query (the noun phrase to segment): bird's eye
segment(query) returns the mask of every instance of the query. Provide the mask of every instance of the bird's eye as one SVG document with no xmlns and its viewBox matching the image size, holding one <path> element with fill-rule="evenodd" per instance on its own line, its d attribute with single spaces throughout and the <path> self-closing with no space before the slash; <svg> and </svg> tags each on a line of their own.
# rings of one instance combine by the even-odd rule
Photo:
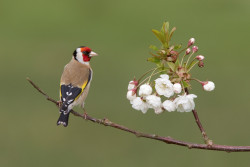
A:
<svg viewBox="0 0 250 167">
<path fill-rule="evenodd" d="M 89 55 L 89 52 L 85 51 L 81 52 L 85 55 Z"/>
</svg>

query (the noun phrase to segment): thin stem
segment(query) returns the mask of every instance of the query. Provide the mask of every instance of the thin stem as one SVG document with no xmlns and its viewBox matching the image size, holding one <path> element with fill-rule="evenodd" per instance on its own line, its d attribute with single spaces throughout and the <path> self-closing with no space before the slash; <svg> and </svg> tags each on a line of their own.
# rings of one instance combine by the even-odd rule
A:
<svg viewBox="0 0 250 167">
<path fill-rule="evenodd" d="M 138 80 L 138 82 L 149 73 L 154 70 L 159 68 L 161 67 L 156 67 L 158 68 L 154 68 L 148 71 L 141 76 Z"/>
<path fill-rule="evenodd" d="M 193 78 L 188 79 L 190 80 L 194 80 L 200 83 L 203 82 L 198 79 L 194 78 Z"/>
<path fill-rule="evenodd" d="M 186 68 L 188 63 L 190 59 L 194 53 L 193 51 L 188 58 L 186 64 L 185 68 Z"/>
<path fill-rule="evenodd" d="M 187 72 L 188 73 L 199 61 L 196 62 L 196 63 L 191 66 Z M 194 60 L 190 63 L 191 65 Z"/>
<path fill-rule="evenodd" d="M 196 109 L 192 110 L 192 112 L 194 116 L 196 122 L 202 134 L 203 138 L 205 142 L 206 143 L 208 144 L 213 142 L 212 141 L 211 139 L 210 141 L 202 125 L 198 116 L 198 114 L 196 110 L 194 110 Z M 186 95 L 187 94 L 189 94 L 189 92 L 187 88 L 185 88 Z"/>
<path fill-rule="evenodd" d="M 137 85 L 136 89 L 146 81 L 150 76 L 146 78 L 141 82 L 139 82 L 141 83 Z M 151 76 L 154 76 L 158 74 L 167 70 L 168 69 L 164 70 L 163 70 L 156 73 Z"/>
<path fill-rule="evenodd" d="M 234 152 L 250 152 L 250 146 L 233 146 L 221 145 L 211 144 L 213 145 L 205 144 L 199 144 L 182 141 L 174 139 L 168 136 L 168 137 L 159 136 L 155 134 L 149 134 L 140 132 L 126 127 L 113 122 L 112 122 L 106 118 L 102 119 L 98 119 L 90 116 L 85 113 L 86 114 L 81 114 L 71 109 L 71 113 L 75 116 L 83 118 L 83 119 L 91 121 L 91 122 L 118 129 L 135 135 L 138 137 L 146 138 L 163 142 L 167 144 L 172 144 L 186 147 L 190 149 L 195 148 L 193 149 L 213 150 L 217 151 Z M 27 79 L 32 86 L 39 92 L 46 97 L 46 99 L 54 103 L 58 108 L 60 103 L 50 97 L 28 78 Z"/>
<path fill-rule="evenodd" d="M 185 90 L 183 82 L 181 81 L 182 89 L 184 93 L 185 91 Z"/>
<path fill-rule="evenodd" d="M 182 58 L 181 61 L 180 65 L 182 66 L 183 61 L 185 56 L 186 56 L 186 53 L 185 53 Z"/>
<path fill-rule="evenodd" d="M 184 48 L 178 53 L 180 54 L 181 53 L 188 48 L 190 47 L 188 46 Z"/>
<path fill-rule="evenodd" d="M 182 66 L 183 61 L 186 55 L 186 51 L 182 58 L 180 65 Z M 183 52 L 183 51 L 188 49 L 189 47 L 188 45 L 186 48 L 182 49 L 179 53 L 179 54 Z"/>
<path fill-rule="evenodd" d="M 150 76 L 148 80 L 148 85 L 150 81 L 152 77 L 152 76 L 157 69 L 156 67 L 155 71 L 154 69 Z"/>
</svg>

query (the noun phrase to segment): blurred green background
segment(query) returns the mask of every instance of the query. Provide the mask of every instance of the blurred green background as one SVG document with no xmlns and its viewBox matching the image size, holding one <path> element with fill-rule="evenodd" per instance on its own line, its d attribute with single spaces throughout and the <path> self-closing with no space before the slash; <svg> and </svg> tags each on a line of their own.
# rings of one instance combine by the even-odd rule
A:
<svg viewBox="0 0 250 167">
<path fill-rule="evenodd" d="M 86 109 L 90 115 L 99 118 L 106 117 L 113 121 L 137 130 L 167 136 L 186 141 L 202 143 L 201 135 L 195 123 L 192 113 L 164 113 L 156 116 L 151 110 L 145 115 L 138 111 L 132 109 L 126 96 L 128 82 L 135 76 L 139 76 L 154 65 L 145 61 L 149 55 L 149 44 L 160 44 L 151 32 L 152 28 L 159 29 L 164 21 L 170 21 L 171 27 L 176 25 L 177 29 L 174 35 L 174 43 L 186 43 L 190 37 L 196 38 L 196 43 L 199 47 L 199 53 L 205 56 L 205 68 L 193 70 L 193 75 L 202 80 L 210 79 L 216 83 L 216 92 L 203 92 L 199 84 L 194 83 L 192 93 L 197 94 L 196 107 L 202 122 L 209 136 L 216 144 L 235 145 L 250 145 L 249 120 L 250 116 L 249 103 L 250 96 L 249 89 L 249 74 L 250 4 L 250 0 L 188 0 L 121 1 L 109 0 L 102 1 L 92 0 L 74 0 L 70 1 L 60 0 L 45 0 L 41 1 L 31 0 L 14 1 L 0 0 L 0 73 L 1 77 L 0 156 L 0 166 L 6 167 L 53 166 L 85 166 L 92 167 L 99 166 L 117 166 L 121 167 L 136 166 L 189 166 L 218 167 L 225 166 L 229 167 L 250 165 L 249 153 L 232 153 L 198 150 L 166 144 L 153 140 L 138 138 L 125 132 L 91 123 L 73 116 L 70 117 L 70 125 L 66 128 L 56 125 L 59 110 L 28 84 L 26 77 L 28 76 L 53 98 L 58 98 L 59 81 L 64 65 L 68 63 L 75 48 L 81 45 L 89 46 L 101 56 L 93 58 L 91 62 L 94 74 L 90 92 L 86 102 Z M 81 112 L 80 107 L 76 110 Z"/>
</svg>

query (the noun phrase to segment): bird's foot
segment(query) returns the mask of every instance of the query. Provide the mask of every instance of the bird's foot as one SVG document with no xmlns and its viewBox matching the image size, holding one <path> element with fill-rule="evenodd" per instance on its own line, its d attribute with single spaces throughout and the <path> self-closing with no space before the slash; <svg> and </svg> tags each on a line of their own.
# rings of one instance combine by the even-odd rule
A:
<svg viewBox="0 0 250 167">
<path fill-rule="evenodd" d="M 60 108 L 62 104 L 62 101 L 57 101 L 57 104 Z"/>
<path fill-rule="evenodd" d="M 84 109 L 84 114 L 83 115 L 85 120 L 87 120 L 87 116 L 88 116 L 86 111 Z"/>
</svg>

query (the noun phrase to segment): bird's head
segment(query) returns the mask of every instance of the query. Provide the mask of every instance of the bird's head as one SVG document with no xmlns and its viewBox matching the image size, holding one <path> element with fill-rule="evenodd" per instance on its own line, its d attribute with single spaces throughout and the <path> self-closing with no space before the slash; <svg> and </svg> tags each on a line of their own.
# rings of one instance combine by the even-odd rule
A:
<svg viewBox="0 0 250 167">
<path fill-rule="evenodd" d="M 99 55 L 94 52 L 88 47 L 84 46 L 81 46 L 77 48 L 73 53 L 73 55 L 74 59 L 81 63 L 86 64 L 88 64 L 91 58 L 91 57 L 96 56 L 97 56 Z"/>
</svg>

